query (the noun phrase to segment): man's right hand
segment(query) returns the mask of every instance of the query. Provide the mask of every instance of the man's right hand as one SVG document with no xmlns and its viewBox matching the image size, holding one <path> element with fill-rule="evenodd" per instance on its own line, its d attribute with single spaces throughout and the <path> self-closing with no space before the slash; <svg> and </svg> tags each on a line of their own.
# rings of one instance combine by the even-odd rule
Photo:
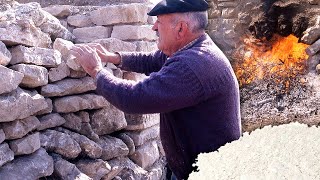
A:
<svg viewBox="0 0 320 180">
<path fill-rule="evenodd" d="M 98 54 L 101 59 L 102 62 L 106 62 L 107 64 L 107 62 L 112 63 L 116 65 L 120 64 L 121 60 L 121 58 L 119 54 L 110 52 L 106 49 L 100 44 L 98 43 L 87 43 L 89 44 L 85 44 L 92 48 L 96 49 L 96 50 Z"/>
</svg>

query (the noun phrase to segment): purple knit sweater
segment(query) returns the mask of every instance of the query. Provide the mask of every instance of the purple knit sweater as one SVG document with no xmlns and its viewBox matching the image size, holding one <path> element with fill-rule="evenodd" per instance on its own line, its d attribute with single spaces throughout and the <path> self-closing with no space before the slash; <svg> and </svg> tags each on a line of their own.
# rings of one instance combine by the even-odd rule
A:
<svg viewBox="0 0 320 180">
<path fill-rule="evenodd" d="M 113 76 L 108 72 L 104 70 L 100 71 L 97 77 L 97 92 L 118 108 L 127 113 L 160 113 L 160 136 L 169 166 L 178 179 L 186 179 L 193 169 L 192 166 L 198 154 L 202 152 L 211 152 L 216 150 L 223 145 L 239 138 L 241 133 L 240 116 L 239 87 L 234 73 L 228 60 L 225 56 L 213 42 L 207 34 L 199 38 L 189 46 L 177 52 L 169 58 L 160 51 L 149 53 L 122 53 L 122 69 L 151 75 L 146 79 L 138 83 L 117 78 Z"/>
</svg>

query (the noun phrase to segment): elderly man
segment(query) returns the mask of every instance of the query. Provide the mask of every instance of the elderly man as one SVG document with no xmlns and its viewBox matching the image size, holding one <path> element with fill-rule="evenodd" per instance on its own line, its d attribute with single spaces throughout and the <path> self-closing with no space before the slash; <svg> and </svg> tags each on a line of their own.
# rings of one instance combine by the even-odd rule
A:
<svg viewBox="0 0 320 180">
<path fill-rule="evenodd" d="M 157 43 L 159 50 L 151 53 L 134 52 L 130 53 L 110 53 L 100 45 L 95 44 L 77 45 L 73 47 L 72 52 L 87 73 L 97 80 L 97 92 L 118 108 L 127 113 L 160 113 L 160 135 L 169 167 L 178 179 L 187 179 L 194 168 L 192 166 L 199 153 L 214 151 L 225 144 L 239 138 L 241 133 L 239 99 L 239 88 L 235 75 L 227 58 L 204 31 L 207 24 L 207 13 L 208 5 L 205 0 L 163 0 L 154 7 L 147 15 L 158 17 L 152 29 L 159 35 Z M 137 83 L 121 79 L 115 77 L 102 67 L 101 61 L 113 63 L 124 70 L 148 74 L 148 79 Z"/>
</svg>

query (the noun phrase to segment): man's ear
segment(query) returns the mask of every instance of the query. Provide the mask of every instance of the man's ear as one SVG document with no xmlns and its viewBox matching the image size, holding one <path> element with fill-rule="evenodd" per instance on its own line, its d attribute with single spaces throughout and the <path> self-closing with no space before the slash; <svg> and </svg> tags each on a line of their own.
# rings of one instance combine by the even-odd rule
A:
<svg viewBox="0 0 320 180">
<path fill-rule="evenodd" d="M 178 37 L 181 38 L 182 38 L 186 35 L 189 30 L 188 28 L 189 28 L 187 23 L 183 21 L 181 21 L 181 23 L 180 21 L 178 26 L 179 28 L 178 33 Z"/>
</svg>

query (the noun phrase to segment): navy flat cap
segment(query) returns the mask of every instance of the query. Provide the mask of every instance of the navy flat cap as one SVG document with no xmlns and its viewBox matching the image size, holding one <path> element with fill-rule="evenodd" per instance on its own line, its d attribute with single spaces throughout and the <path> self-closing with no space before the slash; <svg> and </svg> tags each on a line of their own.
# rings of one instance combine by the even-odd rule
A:
<svg viewBox="0 0 320 180">
<path fill-rule="evenodd" d="M 187 12 L 202 11 L 206 11 L 209 7 L 207 2 L 205 1 L 207 0 L 163 0 L 157 4 L 149 13 L 146 13 L 150 16 L 157 16 L 162 14 L 177 13 Z"/>
</svg>

